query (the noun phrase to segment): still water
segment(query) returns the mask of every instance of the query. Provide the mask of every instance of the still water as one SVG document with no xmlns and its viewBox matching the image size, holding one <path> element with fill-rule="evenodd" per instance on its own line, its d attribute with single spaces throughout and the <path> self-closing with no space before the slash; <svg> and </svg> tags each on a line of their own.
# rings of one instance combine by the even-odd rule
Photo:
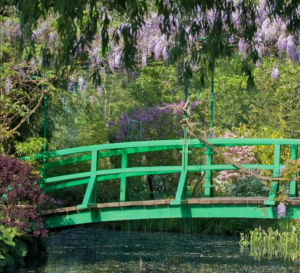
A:
<svg viewBox="0 0 300 273">
<path fill-rule="evenodd" d="M 224 272 L 261 272 L 265 273 L 270 272 L 300 272 L 300 262 L 286 262 L 281 258 L 270 260 L 263 258 L 259 261 L 254 260 L 249 254 L 241 251 L 238 237 L 216 237 L 193 234 L 167 233 L 152 232 L 152 233 L 117 231 L 84 226 L 61 231 L 55 234 L 51 234 L 46 240 L 46 253 L 40 257 L 28 261 L 25 268 L 18 270 L 18 273 L 28 272 L 53 273 L 77 273 L 112 272 Z"/>
</svg>

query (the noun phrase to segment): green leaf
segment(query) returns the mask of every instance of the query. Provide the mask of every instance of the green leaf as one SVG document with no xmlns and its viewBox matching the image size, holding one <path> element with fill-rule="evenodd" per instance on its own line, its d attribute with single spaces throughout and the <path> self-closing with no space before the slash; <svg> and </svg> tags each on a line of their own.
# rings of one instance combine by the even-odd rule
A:
<svg viewBox="0 0 300 273">
<path fill-rule="evenodd" d="M 14 264 L 14 260 L 12 256 L 8 254 L 4 254 L 5 260 L 6 262 L 7 263 L 5 264 L 9 266 Z"/>
<path fill-rule="evenodd" d="M 27 245 L 20 239 L 18 239 L 18 241 L 16 243 L 15 252 L 20 258 L 25 257 L 28 251 L 27 249 Z"/>
</svg>

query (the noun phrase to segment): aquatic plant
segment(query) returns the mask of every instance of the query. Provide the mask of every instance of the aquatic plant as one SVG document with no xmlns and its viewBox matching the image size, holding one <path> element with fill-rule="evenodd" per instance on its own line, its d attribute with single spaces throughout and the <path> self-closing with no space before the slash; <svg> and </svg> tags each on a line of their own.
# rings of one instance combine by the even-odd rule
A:
<svg viewBox="0 0 300 273">
<path fill-rule="evenodd" d="M 241 233 L 241 237 L 240 244 L 242 250 L 246 250 L 250 248 L 250 255 L 259 261 L 262 257 L 266 257 L 269 259 L 276 257 L 281 257 L 287 261 L 299 260 L 300 246 L 300 230 L 299 221 L 295 220 L 293 228 L 291 231 L 285 231 L 281 232 L 277 230 L 273 230 L 270 226 L 266 231 L 260 227 L 255 229 L 248 234 Z"/>
</svg>

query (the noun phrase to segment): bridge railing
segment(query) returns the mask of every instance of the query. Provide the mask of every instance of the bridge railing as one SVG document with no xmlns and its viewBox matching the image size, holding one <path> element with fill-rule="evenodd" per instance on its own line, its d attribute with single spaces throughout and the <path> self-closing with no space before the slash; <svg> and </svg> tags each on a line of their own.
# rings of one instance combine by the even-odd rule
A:
<svg viewBox="0 0 300 273">
<path fill-rule="evenodd" d="M 186 182 L 188 172 L 205 172 L 204 191 L 204 197 L 211 197 L 213 185 L 211 183 L 211 177 L 212 171 L 231 170 L 237 169 L 234 165 L 228 164 L 213 164 L 212 160 L 213 154 L 212 150 L 200 141 L 196 139 L 191 139 L 187 140 L 168 140 L 146 141 L 118 143 L 97 145 L 74 148 L 48 152 L 34 155 L 34 160 L 44 160 L 44 170 L 60 167 L 67 167 L 68 165 L 80 162 L 90 162 L 90 171 L 48 177 L 44 176 L 41 182 L 41 187 L 46 191 L 50 191 L 87 184 L 86 190 L 82 204 L 77 206 L 79 210 L 95 206 L 97 195 L 97 188 L 98 182 L 115 179 L 120 179 L 120 202 L 126 201 L 127 185 L 127 178 L 132 177 L 173 173 L 180 173 L 179 181 L 175 198 L 171 203 L 173 205 L 181 204 L 186 198 Z M 274 146 L 273 164 L 268 165 L 264 164 L 241 164 L 244 168 L 254 170 L 273 170 L 273 177 L 278 177 L 280 172 L 281 164 L 280 160 L 281 156 L 281 147 L 287 145 L 291 147 L 290 158 L 296 160 L 300 143 L 300 139 L 243 139 L 209 139 L 210 143 L 218 147 L 239 146 Z M 128 167 L 128 155 L 142 153 L 159 151 L 174 150 L 181 150 L 181 165 L 177 166 L 156 166 Z M 98 159 L 112 156 L 121 156 L 121 167 L 112 169 L 98 169 Z M 205 165 L 189 165 L 189 156 L 191 148 L 205 149 L 206 158 Z M 272 181 L 268 200 L 264 201 L 266 205 L 274 205 L 279 182 Z M 297 185 L 296 181 L 290 181 L 290 196 L 297 196 Z M 49 159 L 54 159 L 59 159 L 49 162 Z M 29 159 L 28 156 L 23 159 Z"/>
</svg>

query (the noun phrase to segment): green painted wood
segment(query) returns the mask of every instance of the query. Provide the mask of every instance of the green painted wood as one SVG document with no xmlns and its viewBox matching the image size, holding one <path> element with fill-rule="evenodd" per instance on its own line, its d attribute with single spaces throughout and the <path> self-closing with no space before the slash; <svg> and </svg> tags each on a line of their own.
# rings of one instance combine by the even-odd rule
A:
<svg viewBox="0 0 300 273">
<path fill-rule="evenodd" d="M 121 155 L 124 150 L 126 150 L 128 155 L 129 154 L 141 153 L 150 152 L 168 150 L 175 149 L 179 149 L 183 146 L 176 145 L 173 145 L 169 146 L 164 146 L 146 147 L 134 148 L 122 149 L 106 151 L 99 151 L 98 154 L 98 158 L 102 158 Z M 75 156 L 73 157 L 62 159 L 45 164 L 45 168 L 48 169 L 60 166 L 64 166 L 69 164 L 73 164 L 78 162 L 82 162 L 91 160 L 91 155 L 89 154 L 87 155 Z"/>
<path fill-rule="evenodd" d="M 54 182 L 47 182 L 45 185 L 45 191 L 51 191 L 71 187 L 86 184 L 88 183 L 89 179 L 84 178 L 80 180 L 70 181 L 66 182 L 64 176 L 61 176 L 61 180 L 59 177 L 56 177 L 58 181 Z M 129 172 L 130 168 L 126 169 L 126 176 L 129 177 L 141 176 L 150 175 L 155 175 L 180 172 L 180 168 L 176 167 L 178 170 L 177 171 L 173 169 L 167 171 L 161 166 L 157 167 L 148 167 L 149 169 L 145 171 L 141 172 Z M 211 170 L 235 170 L 236 168 L 231 165 L 220 165 L 204 166 L 200 166 L 194 165 L 196 166 L 189 166 L 188 171 L 192 172 L 196 172 L 208 170 L 208 168 Z M 97 182 L 116 179 L 120 179 L 123 173 L 119 173 L 118 174 L 116 170 L 116 174 L 109 174 L 97 176 Z M 273 169 L 273 165 L 247 164 L 242 164 L 242 166 L 248 169 Z M 89 177 L 90 171 L 86 176 L 85 172 L 86 177 Z M 121 169 L 114 169 L 119 170 Z M 283 165 L 280 166 L 283 167 Z"/>
<path fill-rule="evenodd" d="M 171 202 L 171 205 L 176 205 L 181 203 L 181 201 L 186 199 L 187 198 L 186 193 L 186 181 L 188 169 L 188 154 L 192 152 L 189 151 L 189 147 L 187 141 L 185 141 L 182 147 L 182 151 L 181 152 L 182 156 L 182 160 L 181 171 L 180 177 L 176 193 L 175 198 L 176 199 Z"/>
<path fill-rule="evenodd" d="M 77 206 L 78 209 L 83 209 L 93 206 L 91 205 L 96 203 L 97 195 L 96 177 L 97 173 L 98 163 L 98 152 L 96 151 L 92 151 L 91 160 L 91 175 L 84 197 L 82 204 Z"/>
<path fill-rule="evenodd" d="M 47 152 L 42 154 L 38 154 L 34 155 L 35 160 L 40 160 L 44 158 L 48 158 L 61 156 L 74 154 L 79 153 L 91 152 L 94 150 L 100 151 L 107 150 L 135 148 L 145 147 L 168 146 L 181 146 L 177 148 L 179 149 L 184 144 L 184 140 L 159 140 L 155 141 L 146 141 L 130 142 L 120 143 L 106 144 L 87 146 Z M 228 146 L 261 145 L 300 145 L 300 139 L 236 139 L 223 139 L 209 139 L 210 143 L 217 146 L 222 147 Z M 192 148 L 199 148 L 206 146 L 200 141 L 196 139 L 188 139 L 187 144 Z M 25 157 L 20 158 L 24 160 L 29 160 L 30 156 Z"/>
<path fill-rule="evenodd" d="M 294 197 L 298 196 L 298 185 L 297 181 L 293 180 L 291 181 L 290 182 L 290 197 Z M 298 148 L 298 146 L 296 145 L 292 145 L 291 148 L 291 159 L 293 160 L 297 160 Z M 295 174 L 294 175 L 295 177 Z"/>
<path fill-rule="evenodd" d="M 273 167 L 274 165 L 273 173 L 273 177 L 275 178 L 279 177 L 280 169 L 280 155 L 281 145 L 277 144 L 274 147 L 274 160 Z M 271 184 L 271 188 L 269 194 L 269 198 L 263 203 L 266 205 L 275 205 L 275 198 L 277 193 L 278 187 L 278 182 L 276 181 L 272 181 Z"/>
<path fill-rule="evenodd" d="M 176 193 L 175 198 L 175 200 L 173 200 L 169 203 L 172 205 L 177 205 L 181 204 L 181 201 L 186 199 L 186 183 L 187 171 L 182 171 L 180 175 L 180 177 Z"/>
<path fill-rule="evenodd" d="M 208 197 L 212 195 L 212 187 L 210 179 L 212 171 L 225 170 L 237 170 L 235 166 L 228 164 L 212 164 L 212 153 L 211 148 L 207 149 L 206 165 L 188 165 L 188 158 L 189 148 L 206 148 L 206 146 L 198 140 L 194 139 L 187 139 L 183 140 L 143 141 L 137 142 L 106 144 L 75 148 L 43 153 L 39 155 L 35 155 L 35 159 L 42 159 L 46 160 L 57 157 L 67 156 L 67 158 L 59 158 L 59 160 L 45 164 L 46 168 L 51 168 L 59 166 L 66 166 L 78 162 L 91 161 L 91 171 L 54 177 L 43 177 L 43 186 L 45 191 L 50 191 L 87 184 L 87 187 L 82 204 L 77 206 L 77 209 L 85 211 L 96 206 L 97 196 L 97 187 L 100 182 L 112 179 L 120 179 L 120 202 L 126 201 L 126 190 L 127 186 L 126 181 L 127 177 L 143 176 L 152 174 L 181 173 L 176 194 L 175 200 L 171 201 L 171 206 L 166 206 L 160 210 L 151 210 L 151 215 L 141 216 L 140 213 L 141 207 L 133 207 L 138 211 L 135 215 L 131 207 L 126 209 L 122 208 L 122 212 L 115 208 L 109 211 L 105 209 L 101 209 L 101 215 L 107 211 L 107 219 L 127 220 L 132 219 L 153 219 L 159 212 L 161 218 L 165 218 L 169 217 L 165 210 L 170 210 L 179 217 L 241 217 L 242 210 L 240 211 L 241 206 L 217 205 L 200 205 L 199 210 L 192 215 L 190 211 L 196 207 L 191 206 L 187 211 L 187 207 L 180 205 L 185 203 L 186 195 L 186 180 L 188 172 L 194 172 L 205 171 L 205 196 Z M 274 161 L 273 165 L 256 164 L 242 164 L 242 166 L 248 169 L 273 169 L 273 178 L 278 177 L 280 169 L 283 165 L 280 165 L 280 151 L 281 145 L 292 145 L 291 158 L 296 160 L 297 156 L 297 148 L 300 143 L 299 139 L 295 140 L 287 139 L 208 139 L 213 144 L 220 147 L 246 145 L 274 145 Z M 127 154 L 166 150 L 182 148 L 182 161 L 181 166 L 127 167 Z M 271 218 L 275 218 L 273 211 L 278 185 L 277 181 L 272 181 L 271 188 L 268 200 L 263 204 L 269 206 L 265 208 L 252 206 L 250 210 L 248 205 L 243 207 L 245 215 L 250 218 L 255 218 L 266 217 L 266 211 L 272 212 Z M 121 168 L 104 170 L 98 170 L 98 158 L 108 157 L 122 155 L 122 159 Z M 297 190 L 295 181 L 291 181 L 291 195 L 295 197 Z M 263 211 L 262 216 L 258 216 L 257 211 L 258 208 Z M 82 219 L 83 222 L 88 222 L 88 219 Z M 91 219 L 92 223 L 99 220 Z M 178 214 L 181 210 L 181 216 Z"/>
<path fill-rule="evenodd" d="M 171 206 L 165 205 L 160 205 L 156 206 L 138 206 L 114 208 L 91 209 L 74 212 L 68 212 L 68 215 L 62 213 L 53 215 L 48 215 L 46 219 L 46 228 L 54 228 L 75 225 L 101 222 L 122 221 L 147 219 L 186 218 L 245 218 L 268 219 L 277 219 L 277 215 L 273 207 L 264 207 L 256 205 L 175 205 Z M 300 210 L 300 207 L 294 207 L 292 213 L 288 214 L 291 218 L 298 219 Z"/>
<path fill-rule="evenodd" d="M 126 173 L 122 173 L 120 183 L 120 202 L 125 202 L 127 199 L 127 192 L 126 177 Z M 127 154 L 125 150 L 122 155 L 121 167 L 122 169 L 126 169 L 127 167 Z"/>
<path fill-rule="evenodd" d="M 46 184 L 51 183 L 62 182 L 68 180 L 83 178 L 89 177 L 91 176 L 91 172 L 84 172 L 80 173 L 66 175 L 58 176 L 46 178 L 44 180 Z"/>
<path fill-rule="evenodd" d="M 211 175 L 212 171 L 211 170 L 207 170 L 205 171 L 204 186 L 203 184 L 204 190 L 204 197 L 211 197 L 213 192 L 213 186 L 211 183 Z M 205 153 L 206 156 L 205 160 L 207 168 L 208 167 L 212 165 L 212 157 L 213 153 L 212 149 L 208 147 Z"/>
<path fill-rule="evenodd" d="M 157 166 L 155 167 L 138 167 L 126 168 L 122 169 L 120 168 L 116 169 L 102 170 L 97 171 L 97 176 L 102 175 L 108 175 L 122 173 L 137 173 L 130 176 L 141 176 L 149 174 L 156 174 L 177 173 L 181 171 L 181 166 Z M 209 166 L 201 165 L 192 165 L 187 167 L 188 171 L 192 172 L 196 172 L 210 170 L 214 171 L 223 170 L 234 170 L 238 169 L 235 166 L 226 164 L 217 164 Z M 82 173 L 72 174 L 60 176 L 50 177 L 44 179 L 46 184 L 53 183 L 62 182 L 69 180 L 81 178 L 83 179 L 90 176 L 92 174 L 89 172 L 84 172 Z M 266 169 L 272 170 L 274 165 L 253 164 L 240 164 L 247 169 Z M 279 165 L 282 167 L 285 165 Z"/>
</svg>

